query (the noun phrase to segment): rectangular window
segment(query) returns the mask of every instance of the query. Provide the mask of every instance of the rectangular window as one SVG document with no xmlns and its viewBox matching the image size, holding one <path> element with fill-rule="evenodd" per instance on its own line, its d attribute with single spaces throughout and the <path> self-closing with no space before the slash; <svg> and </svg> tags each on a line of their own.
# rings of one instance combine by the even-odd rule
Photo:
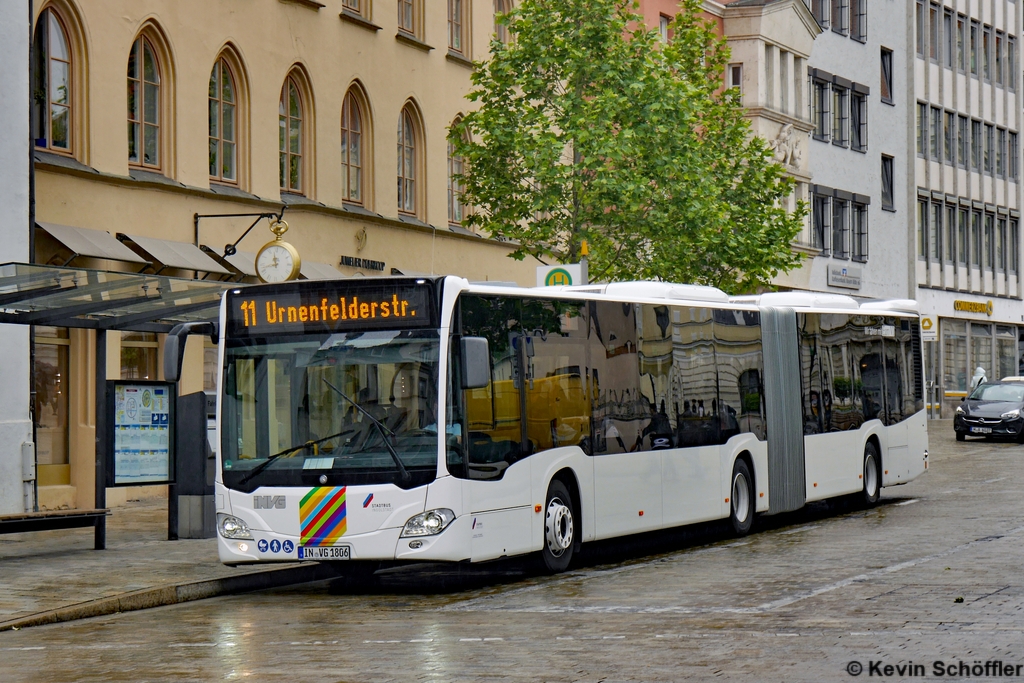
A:
<svg viewBox="0 0 1024 683">
<path fill-rule="evenodd" d="M 982 142 L 982 124 L 980 121 L 972 120 L 971 125 L 971 170 L 981 172 Z"/>
<path fill-rule="evenodd" d="M 942 162 L 941 135 L 942 135 L 943 115 L 942 110 L 936 107 L 931 107 L 931 115 L 929 137 L 929 154 L 932 161 Z"/>
<path fill-rule="evenodd" d="M 995 156 L 995 171 L 997 176 L 1001 178 L 1006 177 L 1006 165 L 1005 161 L 1006 139 L 1007 130 L 1000 128 L 997 132 Z"/>
<path fill-rule="evenodd" d="M 881 69 L 880 88 L 882 101 L 890 104 L 894 104 L 893 95 L 893 54 L 891 50 L 885 48 L 881 48 L 880 59 Z"/>
<path fill-rule="evenodd" d="M 1001 217 L 997 220 L 996 245 L 996 259 L 995 261 L 997 269 L 1002 272 L 1006 272 L 1007 263 L 1006 254 L 1007 220 Z"/>
<path fill-rule="evenodd" d="M 949 8 L 944 10 L 943 21 L 943 33 L 944 63 L 947 68 L 953 68 L 954 64 L 954 52 L 953 13 Z"/>
<path fill-rule="evenodd" d="M 966 265 L 968 252 L 967 251 L 968 242 L 967 238 L 968 228 L 968 210 L 961 208 L 958 213 L 957 255 L 957 261 L 959 264 Z"/>
<path fill-rule="evenodd" d="M 917 110 L 917 152 L 918 156 L 927 157 L 927 137 L 928 105 L 919 102 Z"/>
<path fill-rule="evenodd" d="M 943 142 L 943 149 L 945 162 L 950 165 L 954 165 L 955 161 L 955 125 L 956 115 L 951 112 L 945 112 L 944 117 Z"/>
<path fill-rule="evenodd" d="M 1006 79 L 1008 86 L 1011 91 L 1015 91 L 1018 78 L 1017 71 L 1016 46 L 1016 38 L 1010 35 L 1007 39 L 1006 64 Z"/>
<path fill-rule="evenodd" d="M 852 233 L 851 258 L 855 261 L 866 262 L 868 257 L 868 208 L 865 204 L 855 203 L 852 206 Z"/>
<path fill-rule="evenodd" d="M 821 249 L 823 253 L 827 253 L 827 247 L 826 240 L 829 233 L 831 218 L 831 208 L 830 203 L 831 197 L 824 195 L 815 194 L 813 198 L 812 213 L 812 246 L 816 248 Z"/>
<path fill-rule="evenodd" d="M 1008 265 L 1010 273 L 1016 274 L 1018 272 L 1020 248 L 1018 223 L 1018 219 L 1010 219 L 1009 224 L 1009 239 L 1008 243 L 1009 261 Z"/>
<path fill-rule="evenodd" d="M 928 36 L 929 40 L 928 51 L 929 58 L 938 62 L 939 54 L 939 20 L 940 14 L 939 5 L 932 3 L 929 9 L 929 31 Z"/>
<path fill-rule="evenodd" d="M 832 31 L 843 35 L 847 35 L 848 21 L 849 0 L 831 0 L 831 27 Z"/>
<path fill-rule="evenodd" d="M 967 18 L 961 14 L 957 14 L 957 21 L 956 47 L 957 53 L 957 68 L 961 71 L 966 71 L 966 58 L 967 54 L 966 47 L 966 30 Z"/>
<path fill-rule="evenodd" d="M 414 0 L 398 0 L 398 29 L 408 34 L 415 36 L 417 32 L 415 7 L 414 6 Z"/>
<path fill-rule="evenodd" d="M 941 256 L 941 242 L 943 210 L 943 205 L 938 203 L 932 203 L 930 207 L 930 211 L 927 236 L 928 246 L 928 256 L 931 261 L 938 261 Z"/>
<path fill-rule="evenodd" d="M 977 211 L 973 211 L 971 215 L 971 261 L 972 265 L 980 268 L 981 264 L 982 245 L 981 230 L 981 213 Z"/>
<path fill-rule="evenodd" d="M 978 75 L 978 61 L 979 43 L 980 23 L 971 19 L 970 26 L 970 31 L 969 35 L 970 41 L 969 51 L 970 73 L 976 76 Z"/>
<path fill-rule="evenodd" d="M 463 0 L 448 0 L 448 46 L 449 50 L 460 54 L 464 53 L 465 49 L 464 32 L 465 20 L 463 4 Z"/>
<path fill-rule="evenodd" d="M 894 181 L 893 177 L 894 169 L 894 159 L 890 156 L 882 155 L 881 160 L 881 178 L 882 186 L 881 190 L 882 198 L 882 205 L 883 209 L 894 210 Z"/>
<path fill-rule="evenodd" d="M 996 83 L 1000 85 L 1004 84 L 1004 60 L 1005 38 L 1003 31 L 996 31 L 995 35 L 994 54 Z"/>
<path fill-rule="evenodd" d="M 919 258 L 925 258 L 927 253 L 927 241 L 926 237 L 927 233 L 928 211 L 929 204 L 926 200 L 918 199 L 917 224 L 917 252 Z"/>
<path fill-rule="evenodd" d="M 668 43 L 669 39 L 669 27 L 671 22 L 671 18 L 663 14 L 659 15 L 659 36 L 662 42 Z"/>
<path fill-rule="evenodd" d="M 815 80 L 813 83 L 813 120 L 815 127 L 813 135 L 817 139 L 827 141 L 829 137 L 830 115 L 830 91 L 829 84 L 823 81 Z"/>
<path fill-rule="evenodd" d="M 984 239 L 983 249 L 984 255 L 984 267 L 988 270 L 992 270 L 994 265 L 994 216 L 987 212 L 984 216 L 984 231 L 983 235 Z"/>
<path fill-rule="evenodd" d="M 925 51 L 925 33 L 924 4 L 922 0 L 918 0 L 916 7 L 916 51 L 918 56 L 924 57 Z"/>
<path fill-rule="evenodd" d="M 729 76 L 728 81 L 728 87 L 733 88 L 738 88 L 742 94 L 742 64 L 730 64 L 728 67 L 728 72 Z"/>
<path fill-rule="evenodd" d="M 982 66 L 982 73 L 985 80 L 991 80 L 992 73 L 992 28 L 986 25 L 983 29 L 981 50 Z"/>
<path fill-rule="evenodd" d="M 1018 134 L 1013 131 L 1009 132 L 1008 165 L 1008 174 L 1010 179 L 1016 181 L 1019 179 L 1019 159 L 1020 151 L 1019 147 Z"/>
<path fill-rule="evenodd" d="M 848 89 L 832 85 L 833 103 L 832 144 L 845 147 L 849 141 L 848 98 Z"/>
<path fill-rule="evenodd" d="M 824 29 L 828 28 L 829 24 L 829 8 L 830 0 L 812 0 L 812 13 L 819 24 Z"/>
<path fill-rule="evenodd" d="M 851 38 L 860 42 L 866 42 L 867 34 L 867 21 L 866 16 L 867 0 L 851 0 L 849 12 L 850 22 L 849 33 Z"/>
<path fill-rule="evenodd" d="M 994 143 L 995 139 L 994 132 L 994 126 L 990 124 L 984 124 L 984 134 L 983 167 L 984 172 L 992 175 L 994 163 Z"/>
<path fill-rule="evenodd" d="M 964 116 L 957 116 L 957 164 L 962 168 L 967 168 L 969 143 L 968 134 L 968 119 Z"/>
<path fill-rule="evenodd" d="M 847 213 L 848 214 L 849 201 L 836 198 L 832 199 L 832 255 L 837 258 L 848 258 L 849 255 L 848 250 L 849 240 L 848 235 L 849 229 Z"/>
<path fill-rule="evenodd" d="M 945 222 L 946 233 L 944 237 L 945 249 L 945 261 L 951 263 L 955 261 L 956 233 L 956 207 L 948 203 L 945 208 L 946 215 Z"/>
<path fill-rule="evenodd" d="M 851 148 L 857 151 L 866 151 L 868 143 L 867 114 L 868 110 L 867 105 L 867 96 L 861 93 L 854 92 L 851 94 L 850 107 L 850 118 Z"/>
</svg>

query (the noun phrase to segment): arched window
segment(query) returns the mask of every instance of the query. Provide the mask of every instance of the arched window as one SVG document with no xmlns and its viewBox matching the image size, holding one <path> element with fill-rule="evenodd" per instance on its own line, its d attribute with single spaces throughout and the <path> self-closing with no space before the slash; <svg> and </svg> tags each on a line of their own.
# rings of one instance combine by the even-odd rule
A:
<svg viewBox="0 0 1024 683">
<path fill-rule="evenodd" d="M 302 157 L 303 133 L 303 104 L 299 87 L 292 76 L 288 76 L 282 89 L 279 106 L 279 144 L 280 156 L 279 169 L 281 191 L 302 193 L 303 189 Z"/>
<path fill-rule="evenodd" d="M 506 25 L 498 21 L 498 17 L 509 12 L 511 8 L 509 0 L 494 0 L 495 34 L 498 40 L 502 43 L 508 43 L 508 29 Z"/>
<path fill-rule="evenodd" d="M 238 180 L 237 166 L 238 134 L 238 98 L 234 75 L 226 59 L 222 57 L 217 60 L 212 71 L 209 84 L 209 171 L 211 179 L 235 184 Z"/>
<path fill-rule="evenodd" d="M 51 9 L 46 9 L 39 15 L 33 39 L 32 54 L 32 133 L 36 147 L 70 153 L 72 142 L 72 74 L 71 53 L 67 33 L 57 13 Z"/>
<path fill-rule="evenodd" d="M 364 127 L 362 110 L 358 99 L 351 88 L 344 100 L 342 112 L 341 132 L 342 194 L 344 200 L 355 203 L 362 204 L 364 200 L 363 185 Z"/>
<path fill-rule="evenodd" d="M 127 72 L 128 94 L 128 130 L 129 164 L 138 166 L 159 169 L 161 164 L 161 87 L 160 66 L 154 49 L 148 38 L 140 35 L 134 43 L 129 55 Z"/>
<path fill-rule="evenodd" d="M 463 182 L 460 176 L 465 172 L 465 158 L 458 155 L 453 142 L 449 139 L 448 144 L 448 219 L 451 224 L 461 225 L 465 215 L 465 209 L 462 198 L 463 194 Z M 459 120 L 457 119 L 452 125 L 456 125 Z"/>
<path fill-rule="evenodd" d="M 398 209 L 399 213 L 412 214 L 417 214 L 416 187 L 417 163 L 416 155 L 417 137 L 416 118 L 408 105 L 401 112 L 398 127 L 397 154 L 397 171 Z"/>
</svg>

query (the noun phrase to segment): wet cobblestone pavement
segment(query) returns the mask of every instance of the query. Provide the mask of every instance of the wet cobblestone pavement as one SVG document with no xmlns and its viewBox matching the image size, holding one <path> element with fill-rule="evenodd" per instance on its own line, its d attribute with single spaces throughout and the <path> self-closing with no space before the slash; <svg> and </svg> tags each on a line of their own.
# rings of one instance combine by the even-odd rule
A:
<svg viewBox="0 0 1024 683">
<path fill-rule="evenodd" d="M 468 567 L 425 565 L 381 571 L 372 585 L 354 586 L 324 582 L 0 634 L 0 680 L 13 681 L 251 680 L 256 681 L 666 681 L 719 678 L 764 681 L 901 680 L 1024 680 L 1024 666 L 1010 678 L 974 675 L 937 676 L 934 662 L 1024 665 L 1024 447 L 1011 444 L 954 441 L 948 421 L 932 425 L 930 469 L 914 483 L 885 491 L 880 506 L 867 511 L 843 504 L 815 505 L 797 514 L 764 520 L 758 532 L 744 539 L 729 538 L 722 526 L 712 525 L 592 547 L 570 572 L 554 577 L 538 575 L 520 561 Z M 925 675 L 900 675 L 896 666 L 923 665 Z"/>
</svg>

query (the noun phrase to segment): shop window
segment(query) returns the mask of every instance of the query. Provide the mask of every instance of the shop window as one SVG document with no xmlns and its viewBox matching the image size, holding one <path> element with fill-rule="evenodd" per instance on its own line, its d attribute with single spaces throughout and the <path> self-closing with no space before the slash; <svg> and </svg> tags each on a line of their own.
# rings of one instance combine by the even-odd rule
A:
<svg viewBox="0 0 1024 683">
<path fill-rule="evenodd" d="M 1000 379 L 1004 377 L 1017 376 L 1017 328 L 1013 326 L 996 325 L 996 348 L 998 373 L 992 379 Z"/>
<path fill-rule="evenodd" d="M 978 367 L 982 368 L 986 376 L 996 380 L 995 374 L 996 369 L 993 365 L 992 332 L 990 324 L 970 323 L 970 332 L 971 352 L 970 369 L 973 375 L 973 370 Z"/>
<path fill-rule="evenodd" d="M 36 436 L 36 451 L 39 485 L 70 484 L 69 457 L 69 336 L 67 328 L 59 328 L 35 326 L 33 332 L 35 347 L 33 374 L 33 417 Z"/>
<path fill-rule="evenodd" d="M 967 335 L 967 322 L 945 319 L 942 322 L 942 335 L 944 366 L 943 371 L 943 384 L 946 395 L 956 396 L 967 392 L 969 378 L 973 372 L 968 373 Z"/>
<path fill-rule="evenodd" d="M 121 379 L 128 380 L 132 379 L 157 380 L 158 345 L 156 333 L 124 332 L 121 338 Z"/>
<path fill-rule="evenodd" d="M 49 150 L 68 153 L 72 150 L 73 107 L 72 58 L 67 32 L 59 15 L 52 9 L 45 9 L 38 18 L 32 44 L 32 121 L 32 136 L 36 147 Z"/>
</svg>

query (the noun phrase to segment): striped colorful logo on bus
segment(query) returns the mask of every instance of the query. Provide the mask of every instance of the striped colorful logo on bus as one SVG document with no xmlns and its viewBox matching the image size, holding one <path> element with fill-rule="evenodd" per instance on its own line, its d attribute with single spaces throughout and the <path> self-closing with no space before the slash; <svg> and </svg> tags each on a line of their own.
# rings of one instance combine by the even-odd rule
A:
<svg viewBox="0 0 1024 683">
<path fill-rule="evenodd" d="M 305 546 L 333 546 L 347 531 L 346 506 L 346 487 L 318 487 L 312 489 L 300 500 L 300 520 L 301 534 L 300 545 Z"/>
</svg>

